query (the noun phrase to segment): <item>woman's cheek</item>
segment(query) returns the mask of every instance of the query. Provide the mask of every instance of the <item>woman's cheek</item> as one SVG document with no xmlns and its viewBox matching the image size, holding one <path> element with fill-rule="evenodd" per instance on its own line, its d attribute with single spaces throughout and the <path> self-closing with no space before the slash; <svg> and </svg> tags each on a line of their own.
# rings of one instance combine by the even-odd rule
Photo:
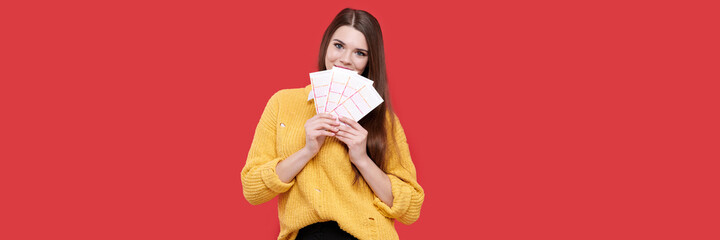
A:
<svg viewBox="0 0 720 240">
<path fill-rule="evenodd" d="M 361 74 L 364 70 L 367 64 L 367 59 L 361 59 L 357 61 L 356 62 L 355 66 L 356 65 L 359 72 Z"/>
<path fill-rule="evenodd" d="M 327 56 L 327 60 L 332 63 L 333 62 L 337 59 L 339 54 L 339 50 L 335 48 L 329 48 L 326 55 Z"/>
</svg>

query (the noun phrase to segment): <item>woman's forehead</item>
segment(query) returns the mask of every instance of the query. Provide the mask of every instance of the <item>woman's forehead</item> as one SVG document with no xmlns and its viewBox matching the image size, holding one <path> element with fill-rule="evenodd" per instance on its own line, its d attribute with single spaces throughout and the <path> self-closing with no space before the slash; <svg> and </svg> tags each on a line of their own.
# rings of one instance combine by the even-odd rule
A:
<svg viewBox="0 0 720 240">
<path fill-rule="evenodd" d="M 367 49 L 367 45 L 365 37 L 361 32 L 354 28 L 346 25 L 347 26 L 342 26 L 337 29 L 334 33 L 331 40 L 339 40 L 345 44 L 356 48 L 360 48 Z"/>
</svg>

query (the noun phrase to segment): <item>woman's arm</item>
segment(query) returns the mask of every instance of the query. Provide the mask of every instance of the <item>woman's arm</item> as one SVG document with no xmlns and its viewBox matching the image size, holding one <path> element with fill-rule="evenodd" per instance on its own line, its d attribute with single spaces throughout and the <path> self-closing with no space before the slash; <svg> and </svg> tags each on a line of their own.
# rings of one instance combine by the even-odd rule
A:
<svg viewBox="0 0 720 240">
<path fill-rule="evenodd" d="M 305 127 L 306 137 L 306 145 L 300 150 L 278 163 L 276 167 L 276 172 L 280 180 L 286 183 L 288 183 L 302 170 L 309 160 L 315 156 L 324 142 L 325 138 L 328 136 L 334 136 L 338 129 L 339 124 L 334 119 L 332 115 L 322 113 L 324 114 L 318 114 L 306 121 Z"/>
<path fill-rule="evenodd" d="M 279 162 L 276 167 L 276 172 L 280 180 L 286 183 L 289 183 L 304 167 L 307 163 L 316 154 L 311 152 L 305 148 L 303 148 L 284 160 Z"/>
<path fill-rule="evenodd" d="M 293 178 L 318 151 L 323 142 L 325 137 L 334 135 L 332 132 L 339 123 L 335 123 L 334 118 L 328 114 L 319 114 L 307 121 L 305 125 L 306 133 L 306 144 L 304 148 L 289 157 L 278 156 L 277 152 L 276 133 L 278 124 L 277 120 L 278 116 L 279 100 L 282 90 L 273 95 L 266 106 L 257 125 L 246 163 L 241 172 L 241 178 L 244 196 L 249 203 L 256 205 L 269 201 L 278 194 L 288 191 L 294 184 Z"/>
<path fill-rule="evenodd" d="M 340 126 L 336 137 L 347 145 L 351 162 L 357 167 L 364 179 L 373 191 L 377 197 L 389 206 L 392 206 L 393 198 L 390 179 L 384 171 L 377 166 L 367 154 L 366 150 L 367 142 L 366 144 L 368 132 L 359 124 L 351 119 L 344 117 L 340 117 L 340 121 L 344 122 L 348 126 Z"/>
<path fill-rule="evenodd" d="M 393 200 L 394 198 L 392 192 L 390 179 L 387 174 L 383 171 L 366 155 L 365 157 L 360 160 L 354 160 L 353 164 L 357 167 L 364 179 L 371 188 L 378 198 L 383 202 L 390 207 L 392 207 Z"/>
<path fill-rule="evenodd" d="M 393 123 L 388 125 L 393 127 L 388 137 L 388 150 L 386 164 L 386 172 L 384 172 L 372 162 L 365 152 L 367 132 L 358 124 L 348 119 L 340 120 L 353 127 L 341 127 L 335 137 L 348 144 L 350 159 L 360 171 L 365 180 L 375 193 L 376 197 L 374 203 L 380 213 L 389 218 L 393 218 L 405 224 L 411 224 L 419 218 L 421 207 L 424 201 L 424 189 L 418 184 L 414 165 L 410 157 L 409 149 L 404 132 L 396 116 Z"/>
<path fill-rule="evenodd" d="M 277 155 L 276 147 L 277 113 L 279 106 L 278 98 L 281 92 L 277 92 L 269 100 L 262 114 L 259 122 L 255 130 L 255 132 L 245 165 L 242 170 L 241 175 L 243 194 L 247 201 L 251 204 L 256 205 L 261 204 L 270 200 L 280 193 L 287 191 L 292 187 L 293 183 L 286 183 L 281 181 L 275 173 L 275 167 L 282 158 Z"/>
</svg>

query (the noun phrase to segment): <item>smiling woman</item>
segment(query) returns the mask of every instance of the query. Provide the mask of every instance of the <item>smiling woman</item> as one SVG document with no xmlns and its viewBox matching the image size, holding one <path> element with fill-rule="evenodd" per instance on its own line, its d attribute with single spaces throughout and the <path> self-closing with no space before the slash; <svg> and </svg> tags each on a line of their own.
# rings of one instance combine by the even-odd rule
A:
<svg viewBox="0 0 720 240">
<path fill-rule="evenodd" d="M 241 174 L 244 196 L 253 205 L 264 203 L 278 195 L 278 210 L 281 229 L 278 239 L 399 239 L 394 227 L 394 219 L 409 225 L 418 219 L 424 199 L 424 190 L 417 182 L 415 167 L 411 159 L 404 130 L 391 108 L 386 73 L 382 33 L 377 19 L 364 10 L 344 9 L 334 19 L 323 35 L 318 62 L 318 70 L 322 71 L 336 67 L 352 70 L 374 81 L 374 87 L 385 101 L 358 122 L 342 117 L 336 119 L 330 114 L 315 114 L 314 104 L 306 99 L 312 87 L 280 90 L 273 95 L 266 106 L 256 130 L 247 160 Z"/>
<path fill-rule="evenodd" d="M 355 71 L 360 74 L 363 73 L 368 61 L 368 56 L 367 44 L 364 35 L 359 31 L 350 26 L 342 26 L 336 30 L 332 37 L 332 42 L 328 46 L 326 51 L 325 64 L 326 68 L 339 67 Z"/>
</svg>

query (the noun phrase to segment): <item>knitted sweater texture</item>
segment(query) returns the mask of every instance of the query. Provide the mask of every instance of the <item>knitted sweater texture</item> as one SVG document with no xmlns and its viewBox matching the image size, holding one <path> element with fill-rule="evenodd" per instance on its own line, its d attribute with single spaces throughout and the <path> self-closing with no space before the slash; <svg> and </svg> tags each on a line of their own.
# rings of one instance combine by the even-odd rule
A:
<svg viewBox="0 0 720 240">
<path fill-rule="evenodd" d="M 380 200 L 362 178 L 358 179 L 359 183 L 353 184 L 355 174 L 346 149 L 343 143 L 334 137 L 327 137 L 321 149 L 289 183 L 282 182 L 275 171 L 278 163 L 304 147 L 305 143 L 304 123 L 315 115 L 314 100 L 307 100 L 311 85 L 304 88 L 288 89 L 282 90 L 274 94 L 267 103 L 256 129 L 247 160 L 241 174 L 243 193 L 248 202 L 254 205 L 262 204 L 278 196 L 278 214 L 280 225 L 278 240 L 294 239 L 300 229 L 315 222 L 336 221 L 343 230 L 362 240 L 400 239 L 394 227 L 394 219 L 406 224 L 411 224 L 418 219 L 424 198 L 424 191 L 417 181 L 415 168 L 412 162 L 404 132 L 396 116 L 393 129 L 388 129 L 388 144 L 386 156 L 386 173 L 390 178 L 393 198 L 392 208 Z"/>
</svg>

